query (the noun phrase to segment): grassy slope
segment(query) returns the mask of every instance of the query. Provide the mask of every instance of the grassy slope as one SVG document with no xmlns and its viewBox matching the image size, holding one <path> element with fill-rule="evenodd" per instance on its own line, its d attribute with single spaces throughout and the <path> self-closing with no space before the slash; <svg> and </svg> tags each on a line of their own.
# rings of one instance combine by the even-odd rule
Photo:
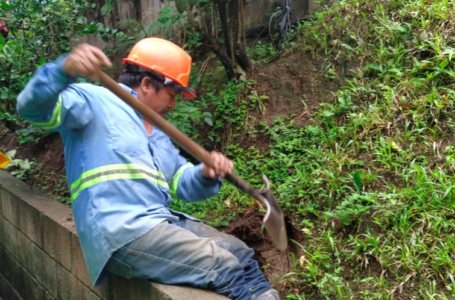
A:
<svg viewBox="0 0 455 300">
<path fill-rule="evenodd" d="M 320 103 L 320 110 L 311 116 L 313 125 L 294 129 L 292 118 L 277 120 L 274 126 L 263 126 L 258 129 L 271 138 L 270 151 L 229 146 L 230 154 L 236 158 L 238 173 L 255 179 L 263 171 L 273 180 L 276 193 L 287 213 L 296 217 L 308 239 L 302 245 L 303 255 L 294 258 L 294 271 L 282 279 L 281 287 L 286 290 L 290 299 L 451 299 L 455 298 L 454 261 L 455 192 L 453 172 L 455 168 L 454 127 L 455 75 L 452 56 L 455 52 L 454 28 L 454 1 L 442 0 L 345 0 L 336 2 L 302 26 L 303 36 L 297 43 L 305 51 L 312 51 L 323 63 L 329 78 L 338 73 L 345 75 L 345 85 L 336 91 L 333 103 Z M 220 195 L 206 203 L 178 207 L 203 217 L 207 212 L 223 215 L 227 205 L 238 208 L 250 205 L 250 201 L 226 185 Z M 214 117 L 221 117 L 222 111 L 214 111 Z"/>
</svg>

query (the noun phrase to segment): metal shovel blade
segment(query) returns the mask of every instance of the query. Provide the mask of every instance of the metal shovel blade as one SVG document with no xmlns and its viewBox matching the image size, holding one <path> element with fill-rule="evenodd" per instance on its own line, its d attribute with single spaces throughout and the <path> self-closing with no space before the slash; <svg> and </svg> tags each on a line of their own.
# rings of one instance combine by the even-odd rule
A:
<svg viewBox="0 0 455 300">
<path fill-rule="evenodd" d="M 267 233 L 277 249 L 281 251 L 285 251 L 288 245 L 284 216 L 282 210 L 276 201 L 270 190 L 270 183 L 267 177 L 264 174 L 262 177 L 266 185 L 265 189 L 259 190 L 251 187 L 241 178 L 234 174 L 227 174 L 225 177 L 226 180 L 251 197 L 263 203 L 267 207 L 267 211 L 263 221 Z"/>
<path fill-rule="evenodd" d="M 266 187 L 259 191 L 262 197 L 261 201 L 265 204 L 267 208 L 267 212 L 263 220 L 264 225 L 269 236 L 272 241 L 277 249 L 281 251 L 285 251 L 287 249 L 288 243 L 285 223 L 284 219 L 284 215 L 281 208 L 278 204 L 270 190 L 270 184 L 268 178 L 263 174 L 263 180 L 265 181 Z"/>
</svg>

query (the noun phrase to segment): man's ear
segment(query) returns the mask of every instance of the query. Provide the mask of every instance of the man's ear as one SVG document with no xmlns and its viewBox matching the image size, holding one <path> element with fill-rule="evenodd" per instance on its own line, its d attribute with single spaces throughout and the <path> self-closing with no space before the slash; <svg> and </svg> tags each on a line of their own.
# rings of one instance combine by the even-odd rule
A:
<svg viewBox="0 0 455 300">
<path fill-rule="evenodd" d="M 149 77 L 144 77 L 141 82 L 141 83 L 140 87 L 143 92 L 143 93 L 147 94 L 150 93 L 151 90 L 154 90 L 154 87 Z"/>
</svg>

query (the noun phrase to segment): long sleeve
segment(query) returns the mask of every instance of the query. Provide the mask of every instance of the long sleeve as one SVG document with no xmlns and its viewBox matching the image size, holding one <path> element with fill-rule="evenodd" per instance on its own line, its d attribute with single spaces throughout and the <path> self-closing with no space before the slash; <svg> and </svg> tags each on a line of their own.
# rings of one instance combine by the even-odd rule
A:
<svg viewBox="0 0 455 300">
<path fill-rule="evenodd" d="M 202 164 L 194 166 L 186 161 L 183 157 L 179 155 L 176 171 L 170 185 L 170 192 L 172 197 L 191 202 L 204 200 L 216 195 L 219 191 L 222 185 L 222 181 L 220 178 L 216 179 L 211 179 L 203 177 L 202 172 Z"/>
<path fill-rule="evenodd" d="M 71 129 L 82 128 L 88 124 L 92 117 L 92 112 L 89 105 L 86 100 L 77 89 L 72 87 L 75 78 L 69 76 L 63 69 L 63 65 L 66 55 L 62 55 L 54 62 L 47 63 L 39 68 L 18 97 L 17 102 L 17 111 L 23 118 L 35 125 L 51 131 L 59 131 L 63 128 Z"/>
</svg>

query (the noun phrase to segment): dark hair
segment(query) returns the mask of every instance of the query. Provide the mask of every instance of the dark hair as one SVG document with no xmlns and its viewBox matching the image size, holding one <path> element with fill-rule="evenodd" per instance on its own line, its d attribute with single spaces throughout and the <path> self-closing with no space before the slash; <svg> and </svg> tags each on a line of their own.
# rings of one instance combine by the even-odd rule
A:
<svg viewBox="0 0 455 300">
<path fill-rule="evenodd" d="M 126 73 L 122 73 L 119 77 L 118 82 L 123 84 L 129 87 L 130 88 L 134 88 L 139 86 L 144 78 L 147 77 L 149 78 L 157 93 L 164 87 L 164 81 L 155 76 L 151 73 L 145 72 L 124 72 Z"/>
</svg>

